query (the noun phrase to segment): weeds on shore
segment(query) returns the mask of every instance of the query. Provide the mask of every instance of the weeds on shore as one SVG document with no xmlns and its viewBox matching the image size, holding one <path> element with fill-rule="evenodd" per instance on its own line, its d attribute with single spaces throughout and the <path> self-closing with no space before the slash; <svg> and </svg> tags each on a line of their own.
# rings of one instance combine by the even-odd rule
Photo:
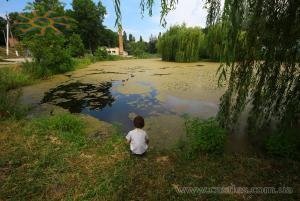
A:
<svg viewBox="0 0 300 201">
<path fill-rule="evenodd" d="M 16 89 L 20 87 L 31 84 L 33 81 L 32 77 L 29 74 L 25 73 L 18 68 L 12 68 L 8 67 L 6 68 L 1 68 L 0 71 L 0 120 L 7 118 L 15 118 L 20 119 L 21 117 L 25 115 L 27 108 L 19 104 L 19 98 L 22 92 Z"/>
</svg>

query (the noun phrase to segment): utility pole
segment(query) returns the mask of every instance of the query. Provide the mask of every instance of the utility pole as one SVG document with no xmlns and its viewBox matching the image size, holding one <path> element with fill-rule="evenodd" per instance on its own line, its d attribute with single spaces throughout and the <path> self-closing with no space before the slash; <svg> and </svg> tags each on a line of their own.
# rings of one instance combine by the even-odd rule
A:
<svg viewBox="0 0 300 201">
<path fill-rule="evenodd" d="M 7 14 L 6 15 L 7 20 L 6 31 L 6 55 L 9 56 L 9 18 Z"/>
</svg>

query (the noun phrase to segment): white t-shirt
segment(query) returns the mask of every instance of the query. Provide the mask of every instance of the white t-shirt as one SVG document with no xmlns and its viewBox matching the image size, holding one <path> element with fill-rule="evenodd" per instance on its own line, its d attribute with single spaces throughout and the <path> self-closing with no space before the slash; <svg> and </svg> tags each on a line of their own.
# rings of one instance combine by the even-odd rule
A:
<svg viewBox="0 0 300 201">
<path fill-rule="evenodd" d="M 130 141 L 130 149 L 133 153 L 138 154 L 142 154 L 147 150 L 148 146 L 146 142 L 147 139 L 148 141 L 148 136 L 146 132 L 144 130 L 136 128 L 128 133 L 126 137 L 127 141 Z"/>
</svg>

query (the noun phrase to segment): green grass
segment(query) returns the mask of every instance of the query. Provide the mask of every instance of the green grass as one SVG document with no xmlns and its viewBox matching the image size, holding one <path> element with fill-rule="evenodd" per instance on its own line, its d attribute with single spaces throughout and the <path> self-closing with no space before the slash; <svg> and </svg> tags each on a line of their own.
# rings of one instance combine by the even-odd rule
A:
<svg viewBox="0 0 300 201">
<path fill-rule="evenodd" d="M 18 119 L 24 116 L 26 112 L 27 108 L 19 104 L 19 98 L 21 94 L 22 93 L 18 90 L 13 91 L 13 90 L 26 85 L 33 83 L 33 79 L 30 75 L 23 72 L 18 68 L 16 67 L 8 67 L 6 68 L 1 68 L 0 71 L 0 120 L 1 120 L 5 118 L 16 118 Z"/>
<path fill-rule="evenodd" d="M 91 58 L 92 57 L 86 56 L 82 58 L 73 58 L 75 69 L 80 69 L 84 68 L 93 63 L 93 59 Z"/>
<path fill-rule="evenodd" d="M 5 68 L 0 68 L 0 88 L 2 88 L 6 90 L 9 90 L 18 88 L 22 86 L 28 85 L 34 82 L 31 76 L 30 75 L 23 72 L 18 69 L 16 69 L 11 67 L 7 67 Z"/>
<path fill-rule="evenodd" d="M 288 186 L 294 188 L 294 194 L 260 194 L 252 195 L 251 200 L 297 200 L 296 192 L 299 187 L 298 171 L 300 166 L 299 162 L 283 159 L 262 158 L 254 155 L 217 155 L 199 154 L 192 160 L 186 160 L 178 155 L 178 152 L 170 151 L 160 152 L 152 149 L 145 158 L 138 158 L 129 155 L 128 146 L 120 132 L 116 130 L 100 140 L 92 139 L 85 131 L 85 125 L 79 117 L 67 113 L 55 116 L 45 117 L 41 119 L 25 120 L 18 121 L 12 120 L 3 121 L 0 125 L 0 200 L 143 200 L 244 200 L 249 195 L 235 194 L 178 194 L 174 187 L 206 187 L 235 185 L 236 187 L 267 186 Z"/>
<path fill-rule="evenodd" d="M 96 197 L 109 199 L 113 197 L 117 199 L 117 191 L 123 184 L 123 180 L 127 176 L 123 173 L 130 162 L 126 158 L 127 151 L 122 136 L 116 133 L 111 134 L 110 138 L 100 142 L 89 138 L 83 131 L 84 126 L 78 117 L 67 114 L 51 117 L 47 117 L 30 121 L 5 121 L 1 126 L 1 131 L 5 131 L 0 140 L 1 147 L 0 158 L 0 169 L 5 171 L 1 177 L 0 196 L 0 200 L 30 200 L 45 199 L 50 200 L 65 199 L 90 200 Z M 70 138 L 69 133 L 71 133 L 76 137 Z M 86 143 L 82 147 L 82 139 Z M 10 128 L 7 129 L 8 124 Z"/>
<path fill-rule="evenodd" d="M 78 147 L 82 147 L 86 145 L 86 138 L 84 135 L 83 128 L 84 130 L 84 125 L 82 121 L 78 118 L 72 115 L 68 114 L 60 114 L 60 115 L 42 118 L 35 120 L 31 125 L 31 126 L 27 132 L 30 133 L 34 132 L 39 135 L 47 135 L 47 134 L 55 132 L 55 134 L 59 136 L 59 138 L 69 142 L 70 143 Z"/>
</svg>

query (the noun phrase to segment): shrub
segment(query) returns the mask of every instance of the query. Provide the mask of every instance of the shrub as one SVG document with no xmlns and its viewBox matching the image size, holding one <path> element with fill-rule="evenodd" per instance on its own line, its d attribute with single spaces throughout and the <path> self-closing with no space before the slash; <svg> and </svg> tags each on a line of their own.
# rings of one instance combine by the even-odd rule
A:
<svg viewBox="0 0 300 201">
<path fill-rule="evenodd" d="M 25 45 L 27 45 L 33 56 L 34 63 L 29 65 L 28 63 L 23 67 L 38 76 L 44 77 L 53 74 L 61 73 L 69 71 L 74 69 L 74 67 L 69 50 L 65 46 L 65 38 L 61 35 L 49 32 L 46 32 L 46 34 L 42 36 L 33 36 L 24 40 Z"/>
<path fill-rule="evenodd" d="M 85 50 L 84 45 L 81 38 L 80 39 L 80 35 L 76 34 L 72 34 L 68 39 L 68 49 L 72 57 L 76 57 L 83 56 L 85 52 Z"/>
<path fill-rule="evenodd" d="M 226 138 L 226 133 L 225 129 L 221 128 L 216 120 L 212 118 L 207 120 L 202 120 L 198 118 L 187 118 L 186 120 L 187 138 L 186 143 L 187 151 L 186 149 L 187 153 L 188 156 L 192 156 L 200 152 L 213 153 L 219 153 L 223 150 Z"/>
<path fill-rule="evenodd" d="M 11 89 L 15 89 L 21 86 L 27 85 L 31 83 L 32 81 L 31 77 L 30 76 L 19 71 L 7 68 L 2 68 L 4 69 L 0 69 L 0 119 L 4 119 L 12 117 L 18 119 L 22 117 L 26 114 L 26 108 L 19 103 L 19 98 L 22 92 L 18 91 L 10 91 Z"/>
<path fill-rule="evenodd" d="M 12 118 L 19 119 L 25 116 L 28 108 L 24 106 L 19 103 L 19 99 L 21 95 L 21 92 L 19 91 L 7 91 L 0 87 L 0 120 L 3 120 L 8 118 Z"/>
<path fill-rule="evenodd" d="M 270 136 L 266 141 L 266 148 L 268 152 L 272 155 L 277 156 L 294 159 L 300 159 L 300 149 L 299 151 L 300 145 L 300 138 L 298 134 L 297 136 L 297 130 L 295 129 L 289 129 L 287 132 L 283 133 L 277 133 Z"/>
<path fill-rule="evenodd" d="M 142 58 L 143 58 L 146 53 L 147 47 L 147 43 L 141 41 L 139 42 L 131 42 L 127 45 L 129 46 L 128 53 L 135 56 L 135 57 Z"/>
<path fill-rule="evenodd" d="M 96 59 L 97 60 L 99 61 L 108 60 L 109 56 L 109 55 L 105 47 L 98 47 L 94 54 L 94 55 Z"/>
<path fill-rule="evenodd" d="M 51 70 L 47 68 L 45 68 L 40 65 L 36 62 L 31 62 L 27 61 L 22 63 L 22 67 L 23 71 L 30 74 L 35 78 L 43 78 L 48 76 L 52 74 Z"/>
</svg>

